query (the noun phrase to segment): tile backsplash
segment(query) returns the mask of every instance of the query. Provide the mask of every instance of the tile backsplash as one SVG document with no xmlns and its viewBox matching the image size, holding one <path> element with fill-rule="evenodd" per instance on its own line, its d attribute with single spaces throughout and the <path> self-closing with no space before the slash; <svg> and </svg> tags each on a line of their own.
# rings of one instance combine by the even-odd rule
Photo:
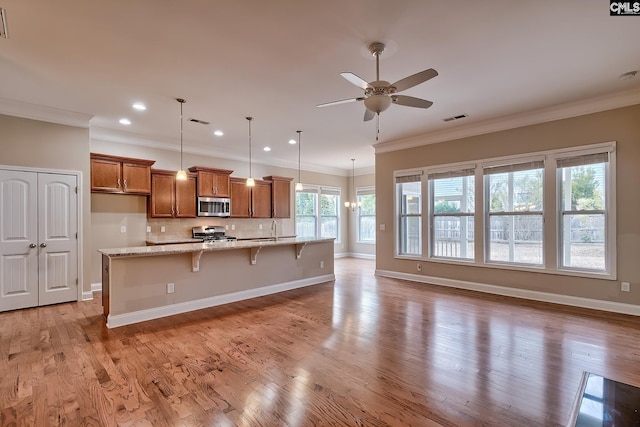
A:
<svg viewBox="0 0 640 427">
<path fill-rule="evenodd" d="M 276 220 L 277 236 L 290 236 L 295 235 L 295 221 L 291 218 L 283 218 L 273 219 L 265 218 L 261 219 L 245 218 L 210 218 L 162 219 L 164 218 L 147 218 L 147 225 L 152 230 L 146 234 L 149 238 L 162 237 L 166 238 L 171 237 L 191 237 L 192 227 L 207 225 L 225 227 L 226 235 L 238 238 L 249 238 L 272 237 L 272 223 Z M 160 231 L 164 226 L 164 232 Z"/>
</svg>

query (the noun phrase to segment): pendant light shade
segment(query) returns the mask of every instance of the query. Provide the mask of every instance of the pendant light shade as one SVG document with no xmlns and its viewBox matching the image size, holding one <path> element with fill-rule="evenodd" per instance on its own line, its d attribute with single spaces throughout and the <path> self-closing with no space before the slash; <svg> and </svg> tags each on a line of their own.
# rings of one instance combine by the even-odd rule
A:
<svg viewBox="0 0 640 427">
<path fill-rule="evenodd" d="M 298 129 L 297 134 L 298 132 L 298 180 L 296 184 L 295 185 L 295 191 L 302 191 L 303 189 L 303 184 L 301 183 L 300 172 L 300 167 L 301 159 L 300 155 L 301 151 L 301 135 L 302 131 Z"/>
<path fill-rule="evenodd" d="M 251 126 L 251 122 L 253 119 L 253 117 L 246 117 L 247 120 L 249 124 L 249 158 L 249 178 L 247 178 L 246 182 L 246 186 L 249 187 L 254 187 L 255 185 L 255 181 L 252 176 L 252 159 L 251 155 L 252 149 L 252 141 Z"/>
<path fill-rule="evenodd" d="M 355 159 L 351 158 L 352 164 L 352 198 L 351 202 L 348 201 L 344 203 L 345 207 L 349 208 L 352 212 L 355 212 L 356 208 L 360 207 L 361 203 L 357 201 L 356 191 L 355 180 Z"/>
<path fill-rule="evenodd" d="M 184 181 L 187 180 L 187 174 L 183 167 L 183 105 L 186 101 L 180 97 L 176 99 L 180 104 L 180 169 L 176 175 L 176 180 Z"/>
</svg>

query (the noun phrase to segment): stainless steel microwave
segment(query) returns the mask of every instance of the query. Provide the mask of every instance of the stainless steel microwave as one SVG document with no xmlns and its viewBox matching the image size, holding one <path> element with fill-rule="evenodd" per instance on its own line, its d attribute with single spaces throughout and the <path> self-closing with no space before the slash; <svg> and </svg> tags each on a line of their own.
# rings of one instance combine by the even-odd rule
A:
<svg viewBox="0 0 640 427">
<path fill-rule="evenodd" d="M 230 198 L 199 197 L 198 197 L 198 204 L 197 215 L 199 216 L 230 217 L 231 202 Z"/>
</svg>

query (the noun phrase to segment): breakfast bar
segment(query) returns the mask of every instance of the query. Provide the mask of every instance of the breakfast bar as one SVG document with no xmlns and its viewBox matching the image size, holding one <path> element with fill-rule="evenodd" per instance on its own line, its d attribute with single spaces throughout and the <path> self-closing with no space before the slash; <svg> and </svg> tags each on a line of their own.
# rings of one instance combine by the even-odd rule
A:
<svg viewBox="0 0 640 427">
<path fill-rule="evenodd" d="M 173 244 L 105 249 L 98 250 L 102 255 L 102 288 L 103 310 L 107 326 L 111 328 L 275 293 L 334 280 L 334 238 L 320 239 L 294 237 L 220 242 Z"/>
</svg>

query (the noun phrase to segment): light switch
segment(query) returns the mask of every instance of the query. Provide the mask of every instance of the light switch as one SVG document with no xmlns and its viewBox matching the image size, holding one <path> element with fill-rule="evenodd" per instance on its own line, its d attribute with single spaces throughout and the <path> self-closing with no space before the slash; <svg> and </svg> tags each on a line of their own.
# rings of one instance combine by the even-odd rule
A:
<svg viewBox="0 0 640 427">
<path fill-rule="evenodd" d="M 164 233 L 165 231 L 165 226 L 161 226 L 160 228 L 160 232 Z"/>
<path fill-rule="evenodd" d="M 150 233 L 151 231 L 151 226 L 147 226 L 146 229 L 147 233 Z"/>
<path fill-rule="evenodd" d="M 386 225 L 381 223 L 380 225 L 379 223 L 379 230 L 381 231 L 385 231 L 386 227 Z"/>
<path fill-rule="evenodd" d="M 126 233 L 126 226 L 122 225 L 120 228 L 120 232 L 122 233 Z"/>
</svg>

